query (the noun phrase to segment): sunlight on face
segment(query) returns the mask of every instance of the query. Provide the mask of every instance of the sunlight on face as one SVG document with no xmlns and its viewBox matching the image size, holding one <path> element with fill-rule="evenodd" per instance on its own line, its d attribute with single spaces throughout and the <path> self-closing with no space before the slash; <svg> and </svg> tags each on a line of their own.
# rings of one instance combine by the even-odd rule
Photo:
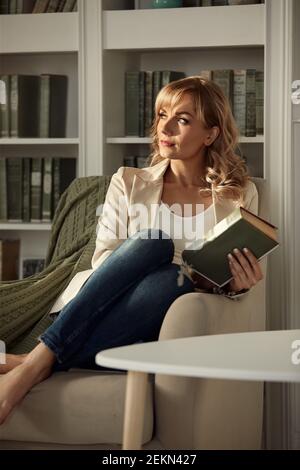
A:
<svg viewBox="0 0 300 470">
<path fill-rule="evenodd" d="M 209 134 L 209 130 L 205 129 L 203 125 L 196 115 L 192 98 L 189 94 L 185 94 L 179 104 L 172 109 L 162 107 L 159 111 L 159 119 L 157 127 L 157 131 L 160 155 L 163 157 L 173 159 L 181 159 L 199 158 L 203 153 L 208 142 L 207 138 Z"/>
</svg>

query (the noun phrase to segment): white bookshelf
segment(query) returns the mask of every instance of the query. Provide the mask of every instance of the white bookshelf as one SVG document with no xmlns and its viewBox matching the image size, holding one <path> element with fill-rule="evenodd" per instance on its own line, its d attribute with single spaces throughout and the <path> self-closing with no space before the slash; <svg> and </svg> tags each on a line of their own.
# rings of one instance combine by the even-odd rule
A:
<svg viewBox="0 0 300 470">
<path fill-rule="evenodd" d="M 103 47 L 107 50 L 120 50 L 182 48 L 217 47 L 242 47 L 255 46 L 264 44 L 264 4 L 243 6 L 243 12 L 241 6 L 205 7 L 160 9 L 112 11 L 103 11 Z M 122 34 L 125 30 L 127 34 Z"/>
<path fill-rule="evenodd" d="M 101 52 L 97 66 L 102 70 L 100 88 L 102 94 L 99 99 L 103 104 L 98 124 L 103 134 L 103 145 L 100 152 L 101 158 L 98 167 L 101 173 L 112 174 L 122 165 L 124 156 L 149 154 L 150 138 L 129 137 L 125 136 L 125 72 L 131 70 L 169 70 L 182 71 L 187 75 L 198 75 L 201 70 L 252 68 L 265 71 L 265 53 L 266 31 L 265 4 L 260 4 L 241 6 L 203 7 L 133 10 L 126 0 L 98 2 L 99 31 L 98 42 Z M 255 137 L 241 137 L 240 143 L 253 176 L 265 177 L 265 139 L 262 134 Z M 94 13 L 97 8 L 97 0 L 91 0 L 90 4 L 94 3 Z"/>
<path fill-rule="evenodd" d="M 32 232 L 39 231 L 46 231 L 46 232 L 51 230 L 51 223 L 42 223 L 44 222 L 38 223 L 15 223 L 11 222 L 3 223 L 0 222 L 0 231 L 34 231 Z"/>
<path fill-rule="evenodd" d="M 68 13 L 0 15 L 0 74 L 29 74 L 38 75 L 45 73 L 67 75 L 68 81 L 66 137 L 42 139 L 36 138 L 0 138 L 0 155 L 5 158 L 16 157 L 52 157 L 75 158 L 78 163 L 80 141 L 79 122 L 79 68 L 78 64 L 79 48 L 79 12 Z M 51 228 L 51 223 L 0 223 L 0 237 L 10 239 L 19 238 L 21 242 L 21 258 L 44 257 L 48 245 Z M 77 164 L 78 177 L 81 166 Z"/>
<path fill-rule="evenodd" d="M 78 14 L 76 11 L 70 13 L 6 15 L 0 15 L 0 54 L 30 53 L 38 53 L 77 52 L 79 41 Z"/>
</svg>

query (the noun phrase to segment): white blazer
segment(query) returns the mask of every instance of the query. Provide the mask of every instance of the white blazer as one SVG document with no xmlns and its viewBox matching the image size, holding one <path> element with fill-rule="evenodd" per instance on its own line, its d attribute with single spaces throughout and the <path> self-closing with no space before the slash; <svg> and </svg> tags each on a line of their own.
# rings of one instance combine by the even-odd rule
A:
<svg viewBox="0 0 300 470">
<path fill-rule="evenodd" d="M 77 273 L 66 288 L 58 298 L 49 313 L 58 312 L 71 300 L 75 297 L 88 278 L 123 241 L 138 231 L 151 227 L 157 213 L 150 209 L 154 205 L 159 206 L 163 187 L 163 176 L 171 160 L 167 158 L 153 166 L 141 169 L 129 167 L 121 167 L 112 177 L 105 199 L 104 209 L 98 219 L 96 244 L 94 253 L 91 262 L 91 269 Z M 231 199 L 217 201 L 213 192 L 213 204 L 215 223 L 216 224 L 229 215 L 240 203 Z M 254 182 L 249 182 L 242 206 L 256 214 L 258 213 L 258 193 Z M 142 212 L 137 215 L 131 208 L 138 204 L 142 204 L 147 207 L 149 216 Z M 123 202 L 121 211 L 119 204 L 120 197 Z M 122 238 L 117 237 L 116 233 L 122 233 Z M 115 220 L 115 224 L 111 223 Z"/>
</svg>

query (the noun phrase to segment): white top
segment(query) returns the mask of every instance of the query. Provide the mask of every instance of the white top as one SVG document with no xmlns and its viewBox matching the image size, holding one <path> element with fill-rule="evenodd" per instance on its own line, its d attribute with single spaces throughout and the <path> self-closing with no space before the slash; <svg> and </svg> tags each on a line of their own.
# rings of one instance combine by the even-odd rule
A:
<svg viewBox="0 0 300 470">
<path fill-rule="evenodd" d="M 153 228 L 160 229 L 162 230 L 172 238 L 175 248 L 173 260 L 172 262 L 180 265 L 182 261 L 181 254 L 184 249 L 199 248 L 202 246 L 204 238 L 204 234 L 214 226 L 215 222 L 213 204 L 203 211 L 203 204 L 196 204 L 197 214 L 193 216 L 191 215 L 191 205 L 184 205 L 184 209 L 182 212 L 179 204 L 174 204 L 170 207 L 161 201 L 161 203 L 155 217 Z"/>
<path fill-rule="evenodd" d="M 120 369 L 138 371 L 150 373 L 158 373 L 182 376 L 210 378 L 288 382 L 300 382 L 300 329 L 296 330 L 239 333 L 182 338 L 164 341 L 142 343 L 105 350 L 96 355 L 96 361 L 98 365 Z"/>
</svg>

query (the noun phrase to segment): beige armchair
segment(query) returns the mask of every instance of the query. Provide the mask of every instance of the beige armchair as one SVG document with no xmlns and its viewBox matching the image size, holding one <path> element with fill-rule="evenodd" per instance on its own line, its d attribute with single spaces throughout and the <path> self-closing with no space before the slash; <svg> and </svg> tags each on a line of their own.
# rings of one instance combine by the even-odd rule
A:
<svg viewBox="0 0 300 470">
<path fill-rule="evenodd" d="M 0 449 L 108 449 L 121 448 L 124 410 L 126 378 L 126 373 L 79 370 L 74 369 L 68 372 L 58 372 L 35 387 L 15 410 L 4 425 L 0 427 Z M 144 449 L 259 449 L 261 445 L 263 404 L 263 383 L 222 380 L 201 379 L 156 375 L 148 386 L 147 403 L 143 439 Z M 199 293 L 187 294 L 177 299 L 168 310 L 161 329 L 159 340 L 202 335 L 264 330 L 266 313 L 265 302 L 265 276 L 250 292 L 236 301 L 216 295 Z M 260 206 L 259 214 L 266 216 L 263 181 L 254 179 L 259 195 Z M 261 265 L 266 275 L 266 261 Z"/>
</svg>

